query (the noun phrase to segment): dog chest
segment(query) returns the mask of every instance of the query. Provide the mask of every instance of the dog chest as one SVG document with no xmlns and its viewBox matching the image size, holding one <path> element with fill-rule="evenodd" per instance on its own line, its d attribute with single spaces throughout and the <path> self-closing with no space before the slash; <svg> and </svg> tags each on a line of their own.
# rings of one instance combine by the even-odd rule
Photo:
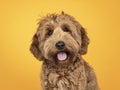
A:
<svg viewBox="0 0 120 90">
<path fill-rule="evenodd" d="M 42 75 L 43 75 L 42 78 L 44 80 L 42 80 L 44 84 L 43 84 L 45 89 L 43 90 L 85 90 L 86 84 L 86 78 L 84 70 L 84 67 L 80 66 L 82 67 L 75 68 L 74 70 L 68 70 L 59 72 L 55 72 L 57 71 L 52 72 L 47 69 L 45 69 Z"/>
</svg>

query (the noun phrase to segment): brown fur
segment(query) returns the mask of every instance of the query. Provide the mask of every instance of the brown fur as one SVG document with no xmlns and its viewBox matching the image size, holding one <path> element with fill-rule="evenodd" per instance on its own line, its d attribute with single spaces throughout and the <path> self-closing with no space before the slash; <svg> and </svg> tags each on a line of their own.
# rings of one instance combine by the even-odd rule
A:
<svg viewBox="0 0 120 90">
<path fill-rule="evenodd" d="M 47 15 L 47 16 L 40 20 L 38 29 L 37 30 L 37 31 L 33 37 L 33 40 L 30 49 L 33 54 L 38 60 L 42 60 L 43 62 L 41 77 L 42 87 L 43 90 L 99 90 L 97 83 L 96 77 L 94 72 L 92 68 L 85 62 L 81 56 L 87 53 L 87 48 L 89 43 L 89 39 L 86 34 L 86 32 L 82 26 L 71 16 L 63 12 L 60 14 L 53 14 Z M 62 51 L 69 52 L 69 56 L 66 60 L 62 62 L 56 59 L 56 55 L 59 51 L 55 46 L 55 45 L 58 41 L 62 41 L 65 43 L 65 47 Z"/>
</svg>

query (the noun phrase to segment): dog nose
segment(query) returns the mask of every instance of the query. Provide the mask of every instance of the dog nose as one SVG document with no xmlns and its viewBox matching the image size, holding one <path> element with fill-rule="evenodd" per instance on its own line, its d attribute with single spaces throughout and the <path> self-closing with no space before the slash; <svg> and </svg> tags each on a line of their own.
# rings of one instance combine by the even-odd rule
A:
<svg viewBox="0 0 120 90">
<path fill-rule="evenodd" d="M 56 48 L 60 50 L 64 48 L 65 44 L 63 41 L 60 41 L 56 43 Z"/>
</svg>

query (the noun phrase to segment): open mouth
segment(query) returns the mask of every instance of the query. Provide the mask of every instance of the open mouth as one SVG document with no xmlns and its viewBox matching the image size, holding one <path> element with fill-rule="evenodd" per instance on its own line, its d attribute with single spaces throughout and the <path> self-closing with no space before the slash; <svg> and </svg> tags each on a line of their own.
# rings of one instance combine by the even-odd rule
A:
<svg viewBox="0 0 120 90">
<path fill-rule="evenodd" d="M 66 61 L 68 58 L 69 54 L 67 52 L 61 51 L 63 52 L 58 52 L 56 56 L 57 60 L 62 61 Z"/>
</svg>

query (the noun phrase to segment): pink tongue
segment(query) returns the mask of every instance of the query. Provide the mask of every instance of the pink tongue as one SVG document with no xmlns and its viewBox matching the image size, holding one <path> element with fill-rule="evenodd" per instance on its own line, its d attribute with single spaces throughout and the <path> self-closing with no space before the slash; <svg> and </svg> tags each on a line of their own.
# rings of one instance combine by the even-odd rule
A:
<svg viewBox="0 0 120 90">
<path fill-rule="evenodd" d="M 57 56 L 58 60 L 62 61 L 66 60 L 67 56 L 68 55 L 64 52 L 61 52 L 57 54 Z"/>
</svg>

